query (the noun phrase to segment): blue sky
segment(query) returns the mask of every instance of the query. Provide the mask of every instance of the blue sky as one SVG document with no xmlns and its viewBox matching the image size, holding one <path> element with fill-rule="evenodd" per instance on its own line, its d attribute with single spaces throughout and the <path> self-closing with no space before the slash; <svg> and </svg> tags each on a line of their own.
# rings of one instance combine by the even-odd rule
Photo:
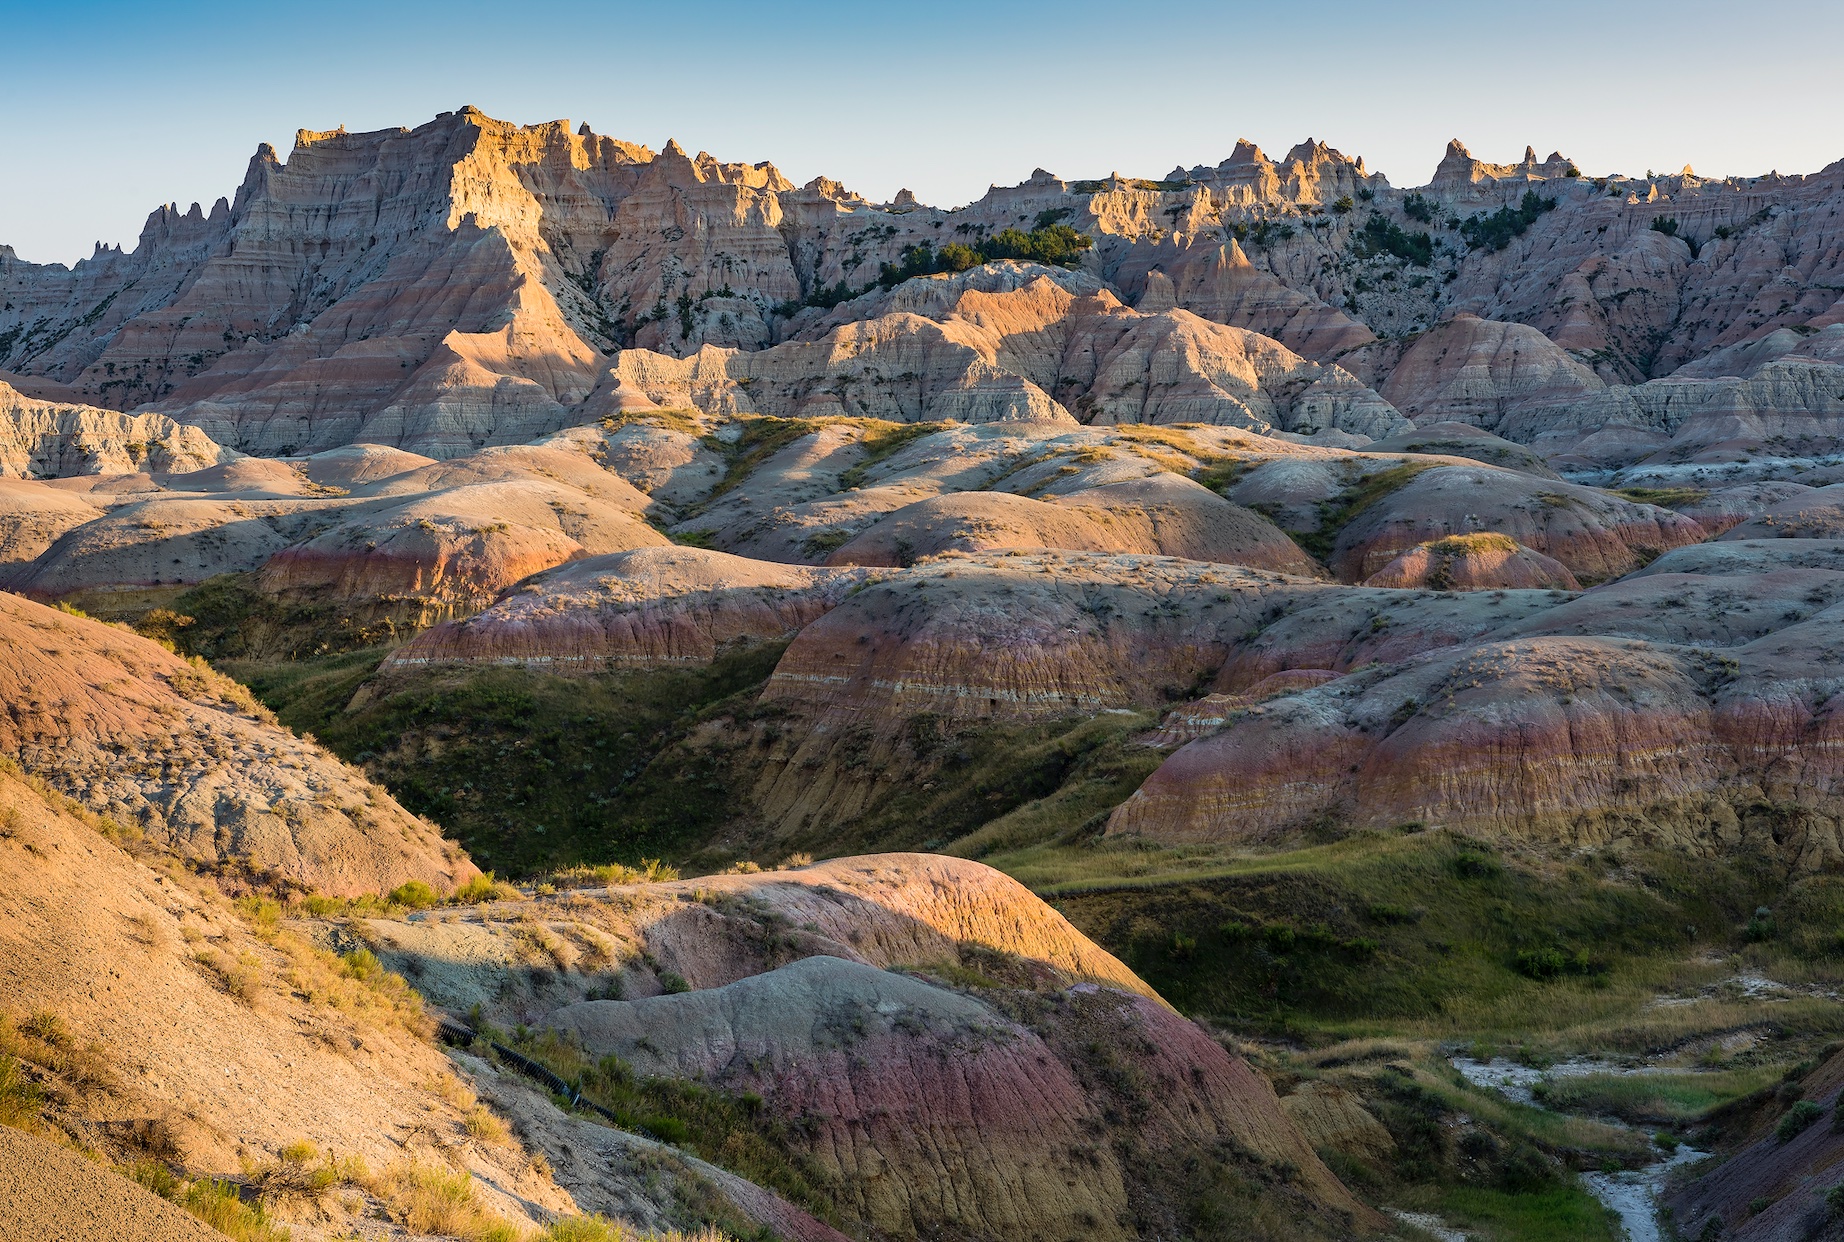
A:
<svg viewBox="0 0 1844 1242">
<path fill-rule="evenodd" d="M 231 194 L 259 141 L 286 152 L 296 128 L 411 126 L 466 103 L 523 124 L 564 117 L 657 148 L 669 137 L 729 160 L 771 160 L 798 182 L 823 172 L 878 200 L 907 185 L 925 201 L 954 206 L 1043 166 L 1064 176 L 1162 175 L 1176 164 L 1216 163 L 1244 136 L 1276 155 L 1309 134 L 1366 160 L 1400 186 L 1425 183 L 1449 137 L 1496 161 L 1560 148 L 1590 173 L 1695 167 L 1702 173 L 1811 172 L 1844 155 L 1844 78 L 1834 60 L 1844 41 L 1844 3 L 1828 0 L 1734 3 L 1548 0 L 1518 4 L 1330 0 L 1172 5 L 935 0 L 923 4 L 506 2 L 249 4 L 178 0 L 166 4 L 0 0 L 0 240 L 31 260 L 73 262 L 99 240 L 131 244 L 150 208 Z"/>
</svg>

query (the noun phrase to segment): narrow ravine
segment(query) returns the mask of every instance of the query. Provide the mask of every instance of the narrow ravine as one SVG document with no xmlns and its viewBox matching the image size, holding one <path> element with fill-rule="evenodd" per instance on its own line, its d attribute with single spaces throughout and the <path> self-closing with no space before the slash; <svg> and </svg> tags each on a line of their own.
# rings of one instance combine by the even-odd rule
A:
<svg viewBox="0 0 1844 1242">
<path fill-rule="evenodd" d="M 1618 1215 L 1629 1242 L 1663 1242 L 1665 1235 L 1658 1218 L 1658 1199 L 1670 1170 L 1708 1154 L 1683 1144 L 1668 1152 L 1652 1146 L 1661 1158 L 1636 1170 L 1581 1173 L 1582 1183 L 1600 1202 Z M 1590 1075 L 1633 1077 L 1659 1073 L 1684 1074 L 1686 1070 L 1627 1065 L 1578 1057 L 1541 1070 L 1499 1057 L 1483 1062 L 1456 1055 L 1450 1062 L 1472 1085 L 1494 1091 L 1517 1103 L 1543 1109 L 1533 1090 L 1541 1080 Z M 1639 1135 L 1651 1144 L 1650 1135 L 1641 1128 L 1614 1118 L 1600 1117 L 1595 1120 Z"/>
</svg>

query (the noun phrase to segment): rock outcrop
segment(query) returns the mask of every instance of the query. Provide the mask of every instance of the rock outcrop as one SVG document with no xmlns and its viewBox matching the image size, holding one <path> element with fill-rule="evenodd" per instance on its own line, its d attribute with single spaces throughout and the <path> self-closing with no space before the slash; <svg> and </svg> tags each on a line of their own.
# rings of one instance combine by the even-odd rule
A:
<svg viewBox="0 0 1844 1242">
<path fill-rule="evenodd" d="M 1375 1222 L 1322 1167 L 1261 1077 L 1162 1002 L 1131 972 L 1017 883 L 977 863 L 926 855 L 878 855 L 768 873 L 591 889 L 521 903 L 518 924 L 471 911 L 460 918 L 371 919 L 363 933 L 385 959 L 412 971 L 437 1000 L 557 1031 L 589 1058 L 618 1055 L 635 1073 L 759 1100 L 769 1116 L 791 1122 L 790 1143 L 822 1171 L 849 1228 L 875 1236 L 1009 1237 L 1028 1227 L 1129 1237 L 1170 1226 L 1178 1201 L 1165 1190 L 1176 1167 L 1220 1169 L 1225 1148 L 1260 1166 L 1292 1166 L 1282 1195 L 1308 1237 L 1374 1227 Z M 554 968 L 529 985 L 504 986 L 535 936 Z M 626 1000 L 595 999 L 613 976 Z M 975 989 L 951 984 L 971 970 L 987 981 Z M 1125 1059 L 1135 1067 L 1131 1080 L 1105 1072 Z M 1159 1158 L 1123 1160 L 1120 1142 Z"/>
<path fill-rule="evenodd" d="M 697 548 L 653 547 L 584 559 L 526 578 L 510 596 L 467 620 L 440 624 L 393 653 L 387 662 L 398 669 L 433 664 L 523 664 L 560 671 L 597 671 L 618 667 L 665 667 L 708 664 L 723 652 L 743 646 L 792 637 L 866 579 L 864 571 L 775 565 Z"/>
<path fill-rule="evenodd" d="M 140 471 L 173 474 L 199 469 L 240 456 L 213 442 L 203 431 L 158 414 L 125 415 L 111 410 L 34 400 L 0 381 L 0 478 L 34 479 L 93 474 L 125 474 Z"/>
<path fill-rule="evenodd" d="M 202 866 L 340 896 L 380 893 L 414 879 L 446 892 L 478 873 L 461 851 L 354 770 L 275 723 L 239 685 L 131 633 L 0 594 L 0 695 L 11 707 L 0 723 L 0 751 L 60 792 Z"/>
</svg>

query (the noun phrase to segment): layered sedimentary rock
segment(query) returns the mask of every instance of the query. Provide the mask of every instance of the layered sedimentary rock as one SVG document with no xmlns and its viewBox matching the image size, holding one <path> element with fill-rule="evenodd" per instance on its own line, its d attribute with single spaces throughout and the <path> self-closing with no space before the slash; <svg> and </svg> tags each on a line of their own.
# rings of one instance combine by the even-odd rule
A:
<svg viewBox="0 0 1844 1242">
<path fill-rule="evenodd" d="M 1138 1041 L 1153 1053 L 1138 1060 L 1146 1109 L 1133 1126 L 1153 1161 L 1227 1140 L 1298 1167 L 1306 1194 L 1353 1208 L 1289 1124 L 1266 1084 L 1188 1023 L 1143 997 L 1091 990 L 1060 996 L 1040 1034 L 971 997 L 835 957 L 811 957 L 722 988 L 632 1002 L 591 1002 L 557 1010 L 546 1022 L 577 1037 L 592 1054 L 621 1054 L 642 1073 L 697 1078 L 757 1093 L 780 1115 L 813 1117 L 817 1124 L 805 1144 L 824 1167 L 844 1179 L 851 1216 L 875 1234 L 904 1236 L 950 1230 L 969 1237 L 1000 1238 L 1036 1230 L 1113 1237 L 1132 1236 L 1123 1219 L 1133 1185 L 1148 1175 L 1085 1137 L 1113 1127 L 1059 1047 L 1080 1026 L 1091 1043 Z"/>
<path fill-rule="evenodd" d="M 1275 840 L 1324 815 L 1360 827 L 1415 821 L 1572 844 L 1632 838 L 1712 853 L 1760 849 L 1807 869 L 1832 865 L 1844 852 L 1828 702 L 1838 690 L 1833 656 L 1842 588 L 1834 570 L 1782 570 L 1730 580 L 1666 572 L 1599 589 L 1550 612 L 1503 628 L 1494 638 L 1251 707 L 1218 732 L 1181 747 L 1112 817 L 1109 830 L 1167 840 Z M 1790 808 L 1774 824 L 1761 817 L 1763 797 Z"/>
<path fill-rule="evenodd" d="M 1524 547 L 1507 535 L 1484 532 L 1429 541 L 1403 553 L 1365 580 L 1365 586 L 1398 588 L 1429 587 L 1439 590 L 1464 590 L 1550 588 L 1574 591 L 1581 586 L 1567 567 L 1550 557 Z"/>
<path fill-rule="evenodd" d="M 473 612 L 486 605 L 502 590 L 529 575 L 576 558 L 668 543 L 666 538 L 630 511 L 551 482 L 523 481 L 454 486 L 383 509 L 371 508 L 308 540 L 281 549 L 261 566 L 262 588 L 281 596 L 337 598 L 356 603 L 400 599 L 420 600 L 434 615 Z"/>
<path fill-rule="evenodd" d="M 1345 580 L 1362 580 L 1383 570 L 1393 559 L 1432 539 L 1481 533 L 1498 534 L 1561 563 L 1582 580 L 1603 580 L 1626 573 L 1666 549 L 1702 541 L 1703 531 L 1694 521 L 1657 506 L 1638 504 L 1587 488 L 1479 466 L 1438 465 L 1415 473 L 1387 496 L 1366 506 L 1340 530 L 1329 562 Z"/>
<path fill-rule="evenodd" d="M 34 400 L 0 381 L 0 477 L 37 478 L 137 472 L 178 473 L 198 469 L 239 456 L 212 441 L 202 431 L 157 414 L 124 415 L 107 409 Z"/>
<path fill-rule="evenodd" d="M 726 650 L 793 636 L 866 579 L 864 571 L 775 565 L 697 548 L 653 547 L 580 560 L 528 578 L 508 597 L 470 619 L 437 625 L 394 653 L 387 662 L 394 667 L 477 663 L 538 665 L 560 671 L 707 664 Z"/>
<path fill-rule="evenodd" d="M 205 866 L 253 874 L 336 895 L 382 892 L 414 879 L 445 892 L 478 872 L 463 854 L 357 772 L 274 723 L 239 686 L 130 633 L 6 595 L 0 597 L 0 676 L 11 711 L 0 724 L 0 750 L 55 789 Z"/>
<path fill-rule="evenodd" d="M 828 564 L 898 566 L 947 551 L 978 552 L 1005 548 L 1137 553 L 1249 566 L 1312 576 L 1317 568 L 1292 540 L 1264 519 L 1181 477 L 1164 474 L 1141 480 L 1104 485 L 1058 496 L 1049 502 L 1003 492 L 951 493 L 900 508 L 831 554 Z"/>
<path fill-rule="evenodd" d="M 1166 316 L 1185 313 L 1266 336 L 1315 364 L 1344 363 L 1403 412 L 1484 421 L 1580 470 L 1625 467 L 1686 433 L 1706 453 L 1719 439 L 1832 434 L 1837 398 L 1811 336 L 1839 325 L 1837 256 L 1826 231 L 1844 188 L 1843 164 L 1803 178 L 1595 177 L 1558 154 L 1496 165 L 1452 143 L 1428 186 L 1403 192 L 1326 145 L 1308 140 L 1275 161 L 1244 142 L 1225 160 L 1153 181 L 1118 175 L 1082 182 L 1042 172 L 951 213 L 912 202 L 874 204 L 821 177 L 797 189 L 768 163 L 728 163 L 669 144 L 661 153 L 555 122 L 519 128 L 465 108 L 415 128 L 362 133 L 301 131 L 287 160 L 259 149 L 239 190 L 207 211 L 156 210 L 132 253 L 108 247 L 71 269 L 35 266 L 0 253 L 0 363 L 40 394 L 126 409 L 151 404 L 241 451 L 302 454 L 364 439 L 449 456 L 584 424 L 647 385 L 638 376 L 709 348 L 749 355 L 831 339 L 828 351 L 783 353 L 761 365 L 706 359 L 725 374 L 706 396 L 730 402 L 740 380 L 759 386 L 764 413 L 798 408 L 975 419 L 1072 414 L 1123 418 L 1126 380 L 1140 383 L 1134 418 L 1259 420 L 1287 431 L 1330 428 L 1374 436 L 1394 417 L 1332 375 L 1312 403 L 1253 403 L 1203 355 L 1252 353 Z M 1058 225 L 1087 240 L 1068 288 L 1083 302 L 1106 294 L 1143 312 L 1127 351 L 1148 347 L 1179 358 L 1178 392 L 1164 374 L 1038 367 L 1029 349 L 990 350 L 889 316 L 952 319 L 932 294 L 910 305 L 879 288 L 881 270 L 955 243 L 1019 254 L 1000 234 Z"/>
<path fill-rule="evenodd" d="M 1262 1078 L 1162 1003 L 1140 979 L 1015 881 L 978 863 L 924 854 L 840 858 L 791 870 L 587 889 L 518 902 L 516 924 L 479 909 L 441 918 L 371 919 L 362 932 L 384 960 L 412 972 L 437 1003 L 560 1032 L 595 1056 L 615 1052 L 642 1074 L 757 1098 L 768 1116 L 789 1121 L 789 1146 L 820 1173 L 849 1229 L 872 1236 L 1009 1237 L 1026 1228 L 1131 1237 L 1172 1227 L 1178 1170 L 1225 1170 L 1225 1150 L 1256 1168 L 1291 1166 L 1284 1186 L 1270 1186 L 1309 1236 L 1341 1236 L 1377 1224 L 1324 1170 Z M 546 945 L 547 971 L 521 971 L 534 938 Z M 948 979 L 969 969 L 984 972 L 980 989 L 956 987 Z M 1132 1064 L 1131 1079 L 1096 1071 L 1095 1065 Z M 1122 1159 L 1119 1143 L 1159 1158 Z M 606 1000 L 611 977 L 626 1000 Z"/>
</svg>

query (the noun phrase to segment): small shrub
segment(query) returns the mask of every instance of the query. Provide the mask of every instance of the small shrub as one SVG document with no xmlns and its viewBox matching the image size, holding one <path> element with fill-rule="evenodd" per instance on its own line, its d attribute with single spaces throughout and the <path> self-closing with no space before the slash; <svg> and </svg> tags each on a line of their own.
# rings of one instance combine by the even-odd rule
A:
<svg viewBox="0 0 1844 1242">
<path fill-rule="evenodd" d="M 21 1032 L 54 1048 L 69 1048 L 73 1042 L 66 1025 L 57 1014 L 47 1011 L 40 1011 L 27 1018 L 19 1027 Z"/>
<path fill-rule="evenodd" d="M 682 1145 L 688 1142 L 691 1136 L 690 1129 L 684 1121 L 670 1116 L 655 1116 L 642 1120 L 642 1127 L 654 1137 L 663 1142 L 675 1145 Z"/>
<path fill-rule="evenodd" d="M 259 1205 L 244 1204 L 234 1183 L 226 1181 L 202 1180 L 192 1184 L 176 1201 L 186 1210 L 212 1228 L 238 1242 L 288 1242 L 290 1231 L 271 1223 Z"/>
<path fill-rule="evenodd" d="M 182 1182 L 165 1164 L 153 1159 L 141 1159 L 121 1170 L 125 1176 L 158 1196 L 171 1200 L 180 1196 Z"/>
<path fill-rule="evenodd" d="M 440 898 L 428 884 L 419 880 L 410 880 L 392 890 L 388 895 L 388 900 L 393 904 L 407 907 L 416 910 L 428 909 L 438 904 Z"/>
<path fill-rule="evenodd" d="M 691 990 L 690 985 L 681 975 L 671 971 L 662 971 L 658 976 L 663 989 L 668 994 L 678 994 L 687 992 Z"/>
<path fill-rule="evenodd" d="M 1823 1115 L 1823 1107 L 1810 1100 L 1800 1100 L 1782 1117 L 1775 1130 L 1776 1136 L 1781 1143 L 1788 1142 L 1807 1129 Z"/>
<path fill-rule="evenodd" d="M 257 935 L 265 939 L 273 935 L 278 926 L 282 911 L 280 903 L 266 896 L 251 894 L 237 899 L 235 905 Z"/>
<path fill-rule="evenodd" d="M 362 982 L 367 982 L 378 977 L 384 973 L 381 962 L 371 950 L 360 948 L 342 956 L 343 972 L 346 977 Z"/>
<path fill-rule="evenodd" d="M 504 1121 L 484 1106 L 476 1105 L 467 1115 L 464 1121 L 465 1129 L 472 1137 L 491 1144 L 506 1144 L 510 1138 L 510 1131 Z"/>
<path fill-rule="evenodd" d="M 22 1062 L 18 1058 L 0 1053 L 0 1124 L 26 1129 L 35 1128 L 38 1123 L 42 1099 L 42 1094 L 36 1083 L 27 1073 Z"/>
<path fill-rule="evenodd" d="M 621 1226 L 599 1215 L 563 1218 L 551 1224 L 542 1236 L 544 1242 L 623 1242 L 627 1235 Z"/>
<path fill-rule="evenodd" d="M 1460 879 L 1488 879 L 1502 875 L 1502 868 L 1497 861 L 1481 853 L 1470 851 L 1464 851 L 1454 857 L 1451 864 L 1452 871 Z"/>
<path fill-rule="evenodd" d="M 1559 948 L 1546 948 L 1520 950 L 1514 957 L 1513 968 L 1520 974 L 1539 981 L 1556 979 L 1568 975 L 1586 975 L 1598 973 L 1600 969 L 1583 949 L 1571 954 Z"/>
<path fill-rule="evenodd" d="M 479 1202 L 471 1176 L 466 1173 L 431 1165 L 414 1164 L 397 1166 L 371 1188 L 391 1206 L 393 1216 L 412 1233 L 441 1235 L 471 1242 L 515 1242 L 520 1235 L 510 1224 L 490 1214 Z"/>
</svg>

